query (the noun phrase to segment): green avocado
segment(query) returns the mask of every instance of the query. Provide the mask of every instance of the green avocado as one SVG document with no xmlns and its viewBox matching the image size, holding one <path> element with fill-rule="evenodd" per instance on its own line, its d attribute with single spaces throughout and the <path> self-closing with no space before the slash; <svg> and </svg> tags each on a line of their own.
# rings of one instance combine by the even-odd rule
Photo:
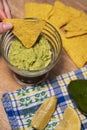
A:
<svg viewBox="0 0 87 130">
<path fill-rule="evenodd" d="M 87 80 L 74 80 L 73 82 L 72 80 L 68 86 L 68 91 L 71 97 L 74 101 L 78 108 L 83 114 L 87 115 Z"/>
</svg>

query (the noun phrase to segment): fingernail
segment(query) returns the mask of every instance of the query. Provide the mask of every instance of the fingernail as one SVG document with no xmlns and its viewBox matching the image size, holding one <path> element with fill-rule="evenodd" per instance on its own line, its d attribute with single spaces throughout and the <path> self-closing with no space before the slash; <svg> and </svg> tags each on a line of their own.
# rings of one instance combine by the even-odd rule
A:
<svg viewBox="0 0 87 130">
<path fill-rule="evenodd" d="M 10 29 L 14 26 L 10 23 L 3 23 L 3 29 L 8 30 L 6 29 Z"/>
</svg>

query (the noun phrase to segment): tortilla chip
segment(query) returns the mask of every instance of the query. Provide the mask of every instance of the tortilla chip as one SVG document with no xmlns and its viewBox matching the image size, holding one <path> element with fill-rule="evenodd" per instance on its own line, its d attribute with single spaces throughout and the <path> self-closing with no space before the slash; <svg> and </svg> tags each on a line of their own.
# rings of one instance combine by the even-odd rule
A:
<svg viewBox="0 0 87 130">
<path fill-rule="evenodd" d="M 87 64 L 87 53 L 86 55 L 87 51 L 87 34 L 85 35 L 84 35 L 76 37 L 70 38 L 68 39 L 64 37 L 64 34 L 62 38 L 63 46 L 66 51 L 76 65 L 76 66 L 80 68 L 84 66 L 85 64 L 86 62 Z"/>
<path fill-rule="evenodd" d="M 27 18 L 31 17 L 45 19 L 46 20 L 49 16 L 49 14 L 52 8 L 52 5 L 43 3 L 43 4 L 32 2 L 28 2 L 30 3 L 26 3 L 25 6 L 25 17 L 29 17 Z"/>
<path fill-rule="evenodd" d="M 82 35 L 87 34 L 87 31 L 83 30 L 84 31 L 76 31 L 78 32 L 71 31 L 73 32 L 67 31 L 69 32 L 65 33 L 65 37 L 68 38 L 69 38 Z"/>
<path fill-rule="evenodd" d="M 61 10 L 65 13 L 65 12 L 69 14 L 68 15 L 70 18 L 70 20 L 74 18 L 74 17 L 78 17 L 82 15 L 83 15 L 84 12 L 73 7 L 66 5 L 63 3 L 59 1 L 55 1 L 55 8 L 57 8 Z"/>
<path fill-rule="evenodd" d="M 54 3 L 53 10 L 52 8 L 53 12 L 52 10 L 53 13 L 49 19 L 50 22 L 56 26 L 60 28 L 61 27 L 66 24 L 72 19 L 78 17 L 80 17 L 83 13 L 83 12 L 72 7 L 66 5 L 61 2 L 57 1 Z"/>
<path fill-rule="evenodd" d="M 64 50 L 65 49 L 67 53 L 76 65 L 76 66 L 80 68 L 84 66 L 87 62 L 87 54 L 86 56 L 87 48 L 87 34 L 75 37 L 70 38 L 66 38 L 64 32 L 63 31 L 59 29 L 59 32 L 62 40 L 63 46 Z"/>
<path fill-rule="evenodd" d="M 41 20 L 31 20 L 17 19 L 5 19 L 4 22 L 8 22 L 12 23 L 14 27 L 12 31 L 23 44 L 25 47 L 30 48 L 32 45 L 33 47 L 33 45 L 36 41 L 42 30 L 45 25 L 45 21 Z"/>
<path fill-rule="evenodd" d="M 75 18 L 80 17 L 84 15 L 84 12 L 81 10 L 79 10 L 75 8 L 69 6 L 67 9 L 67 13 L 71 14 L 70 15 L 70 20 L 74 19 Z"/>
<path fill-rule="evenodd" d="M 55 1 L 54 4 L 55 8 L 62 9 L 62 10 L 66 8 L 67 4 L 66 6 L 63 2 L 59 1 Z"/>
<path fill-rule="evenodd" d="M 53 14 L 50 14 L 52 15 L 48 18 L 49 22 L 59 28 L 65 24 L 69 21 L 68 15 L 65 11 L 64 13 L 64 10 L 60 9 L 58 4 L 58 6 L 55 4 L 58 2 L 55 2 L 53 8 L 51 12 L 53 12 Z M 66 16 L 66 17 L 65 18 L 65 16 Z"/>
<path fill-rule="evenodd" d="M 57 12 L 57 11 L 49 18 L 49 22 L 55 26 L 55 27 L 59 28 L 66 24 L 69 20 L 69 18 L 64 16 L 66 15 L 63 13 L 64 12 L 60 10 L 60 11 Z"/>
<path fill-rule="evenodd" d="M 74 19 L 67 24 L 64 28 L 66 31 L 78 31 L 76 32 L 80 33 L 80 31 L 84 31 L 87 32 L 87 15 L 86 14 L 82 15 L 84 16 L 78 17 L 75 19 Z"/>
</svg>

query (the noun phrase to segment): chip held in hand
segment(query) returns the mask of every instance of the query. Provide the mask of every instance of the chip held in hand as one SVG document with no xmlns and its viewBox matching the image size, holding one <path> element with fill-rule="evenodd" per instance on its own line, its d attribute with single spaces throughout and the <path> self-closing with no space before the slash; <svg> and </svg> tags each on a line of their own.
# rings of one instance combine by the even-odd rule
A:
<svg viewBox="0 0 87 130">
<path fill-rule="evenodd" d="M 2 22 L 9 22 L 13 24 L 13 28 L 12 31 L 15 36 L 19 39 L 26 48 L 29 48 L 33 46 L 36 41 L 38 37 L 42 31 L 45 25 L 45 21 L 40 19 L 39 20 L 37 19 L 38 20 L 34 19 L 36 20 L 25 19 L 27 20 L 23 19 L 7 19 L 9 18 L 3 20 L 5 21 Z"/>
</svg>

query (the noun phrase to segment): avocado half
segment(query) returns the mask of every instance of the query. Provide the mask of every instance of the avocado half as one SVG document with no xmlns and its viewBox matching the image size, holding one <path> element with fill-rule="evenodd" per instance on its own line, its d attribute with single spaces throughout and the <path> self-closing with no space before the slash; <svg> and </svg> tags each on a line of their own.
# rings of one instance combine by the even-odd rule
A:
<svg viewBox="0 0 87 130">
<path fill-rule="evenodd" d="M 68 90 L 69 94 L 74 101 L 78 108 L 83 114 L 87 115 L 87 80 L 74 80 L 70 82 L 68 86 Z"/>
</svg>

